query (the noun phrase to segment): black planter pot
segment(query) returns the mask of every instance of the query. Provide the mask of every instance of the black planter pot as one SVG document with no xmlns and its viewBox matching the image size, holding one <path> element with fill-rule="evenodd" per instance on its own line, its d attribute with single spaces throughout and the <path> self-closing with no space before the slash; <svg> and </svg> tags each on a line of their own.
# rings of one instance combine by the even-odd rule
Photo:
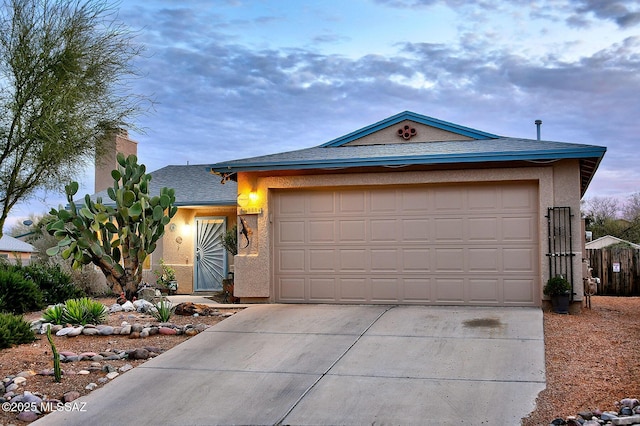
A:
<svg viewBox="0 0 640 426">
<path fill-rule="evenodd" d="M 570 294 L 561 294 L 559 295 L 555 295 L 551 296 L 551 300 L 553 312 L 560 314 L 569 314 Z"/>
</svg>

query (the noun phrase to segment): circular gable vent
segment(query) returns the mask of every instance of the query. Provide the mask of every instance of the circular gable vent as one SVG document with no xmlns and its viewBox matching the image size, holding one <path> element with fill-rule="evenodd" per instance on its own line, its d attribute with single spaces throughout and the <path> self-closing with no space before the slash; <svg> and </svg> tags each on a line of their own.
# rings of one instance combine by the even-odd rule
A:
<svg viewBox="0 0 640 426">
<path fill-rule="evenodd" d="M 406 140 L 408 140 L 412 137 L 418 134 L 415 128 L 411 127 L 408 125 L 404 125 L 404 126 L 398 129 L 396 134 Z"/>
</svg>

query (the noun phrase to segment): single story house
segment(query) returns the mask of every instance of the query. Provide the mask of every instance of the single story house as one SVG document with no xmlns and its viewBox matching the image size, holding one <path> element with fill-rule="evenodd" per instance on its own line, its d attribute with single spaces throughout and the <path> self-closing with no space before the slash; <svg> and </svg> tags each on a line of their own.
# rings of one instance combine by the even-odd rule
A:
<svg viewBox="0 0 640 426">
<path fill-rule="evenodd" d="M 239 252 L 235 259 L 235 295 L 245 302 L 406 304 L 496 306 L 540 306 L 544 298 L 542 288 L 551 275 L 566 275 L 574 285 L 573 302 L 582 301 L 582 250 L 585 237 L 581 231 L 580 202 L 607 148 L 589 145 L 505 137 L 406 111 L 312 148 L 217 163 L 209 167 L 225 183 L 219 187 L 206 186 L 209 198 L 228 185 L 237 185 Z M 193 223 L 200 210 L 191 208 L 173 221 Z M 174 242 L 165 238 L 165 250 Z"/>
<path fill-rule="evenodd" d="M 609 246 L 617 244 L 622 244 L 620 243 L 626 244 L 630 247 L 636 249 L 640 249 L 640 245 L 609 235 L 607 235 L 586 243 L 585 246 L 586 249 L 600 249 L 605 248 Z"/>
<path fill-rule="evenodd" d="M 20 262 L 24 265 L 28 265 L 30 263 L 32 254 L 37 250 L 30 244 L 13 237 L 4 234 L 0 239 L 0 257 L 12 263 Z"/>
</svg>

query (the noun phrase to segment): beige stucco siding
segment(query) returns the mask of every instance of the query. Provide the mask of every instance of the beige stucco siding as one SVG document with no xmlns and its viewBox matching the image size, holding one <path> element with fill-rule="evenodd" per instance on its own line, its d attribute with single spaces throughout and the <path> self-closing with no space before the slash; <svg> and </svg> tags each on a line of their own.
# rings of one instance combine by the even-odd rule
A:
<svg viewBox="0 0 640 426">
<path fill-rule="evenodd" d="M 574 251 L 578 251 L 583 241 L 579 231 L 580 227 L 579 165 L 577 160 L 565 160 L 548 165 L 536 167 L 495 169 L 418 172 L 404 172 L 316 175 L 271 177 L 258 177 L 249 173 L 238 173 L 238 193 L 256 192 L 258 196 L 255 207 L 261 207 L 261 214 L 242 215 L 252 231 L 251 244 L 236 256 L 235 295 L 242 298 L 256 298 L 271 301 L 275 300 L 273 285 L 272 230 L 273 213 L 271 209 L 271 189 L 351 187 L 365 186 L 370 187 L 390 185 L 411 185 L 453 183 L 460 184 L 478 182 L 513 182 L 532 181 L 538 184 L 538 230 L 540 235 L 538 247 L 539 271 L 539 289 L 546 280 L 549 272 L 546 251 L 547 222 L 545 216 L 548 207 L 559 206 L 568 206 L 573 209 Z M 574 261 L 574 282 L 581 283 L 580 255 Z M 576 299 L 581 300 L 581 292 L 576 291 Z"/>
</svg>

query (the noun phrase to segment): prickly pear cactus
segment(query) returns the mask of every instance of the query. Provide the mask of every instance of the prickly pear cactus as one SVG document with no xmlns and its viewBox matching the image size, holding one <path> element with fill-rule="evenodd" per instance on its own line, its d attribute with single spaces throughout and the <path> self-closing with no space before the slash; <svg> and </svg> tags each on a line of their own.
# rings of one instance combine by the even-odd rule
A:
<svg viewBox="0 0 640 426">
<path fill-rule="evenodd" d="M 112 290 L 118 294 L 124 291 L 129 299 L 134 295 L 142 278 L 143 264 L 147 256 L 155 250 L 157 242 L 163 235 L 165 227 L 177 211 L 174 189 L 162 188 L 159 195 L 151 197 L 149 191 L 150 174 L 146 174 L 145 164 L 138 164 L 136 155 L 131 155 L 126 158 L 121 154 L 117 154 L 118 169 L 111 172 L 115 183 L 107 191 L 109 198 L 115 203 L 115 207 L 105 205 L 100 197 L 94 202 L 85 194 L 83 207 L 75 204 L 74 197 L 79 188 L 78 182 L 72 182 L 64 187 L 69 205 L 68 209 L 53 210 L 49 213 L 57 218 L 47 226 L 47 231 L 58 239 L 58 245 L 47 250 L 47 254 L 51 256 L 59 254 L 65 259 L 70 259 L 74 268 L 79 268 L 90 263 L 97 265 L 105 275 Z"/>
</svg>

